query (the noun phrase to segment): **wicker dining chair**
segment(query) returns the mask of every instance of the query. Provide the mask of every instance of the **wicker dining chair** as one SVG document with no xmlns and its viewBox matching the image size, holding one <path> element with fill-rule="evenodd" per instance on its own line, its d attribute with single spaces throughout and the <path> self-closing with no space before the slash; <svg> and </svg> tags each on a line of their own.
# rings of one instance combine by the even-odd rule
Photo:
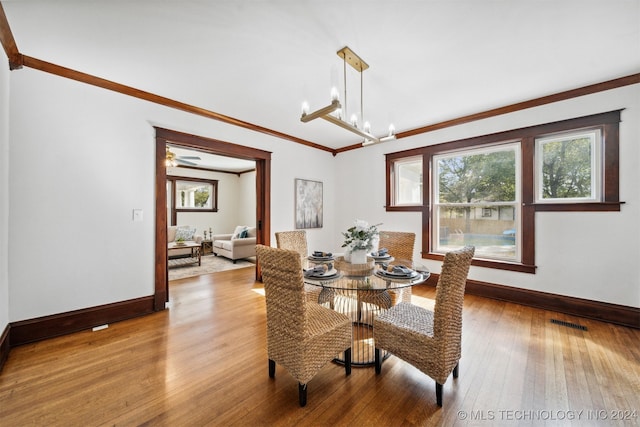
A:
<svg viewBox="0 0 640 427">
<path fill-rule="evenodd" d="M 307 384 L 320 370 L 325 365 L 336 357 L 340 352 L 345 352 L 345 366 L 346 376 L 351 374 L 351 352 L 352 324 L 350 319 L 345 315 L 315 303 L 307 302 L 304 291 L 303 273 L 299 255 L 296 251 L 274 248 L 257 244 L 257 261 L 261 267 L 265 292 L 267 323 L 267 348 L 269 364 L 269 377 L 275 378 L 276 363 L 282 365 L 299 383 L 299 406 L 305 406 L 307 399 Z"/>
<path fill-rule="evenodd" d="M 413 267 L 413 255 L 415 240 L 415 233 L 408 232 L 386 231 L 379 231 L 379 248 L 384 248 L 388 249 L 388 253 L 395 259 L 389 265 L 402 265 L 411 268 Z M 382 295 L 380 291 L 359 291 L 358 295 L 359 303 L 368 303 L 387 309 L 395 305 L 399 302 L 411 302 L 411 286 L 400 289 L 390 290 Z"/>
<path fill-rule="evenodd" d="M 308 268 L 308 246 L 305 230 L 296 230 L 294 231 L 284 231 L 275 233 L 277 247 L 283 249 L 293 250 L 299 253 L 301 261 L 302 268 Z M 308 284 L 305 284 L 304 288 L 308 301 L 314 302 L 318 302 L 322 289 L 321 287 Z"/>
<path fill-rule="evenodd" d="M 475 250 L 474 246 L 468 246 L 446 254 L 436 288 L 436 298 L 433 312 L 409 303 L 401 302 L 374 319 L 375 363 L 376 374 L 380 374 L 382 366 L 382 348 L 411 364 L 435 380 L 437 405 L 442 407 L 442 386 L 452 371 L 454 379 L 458 377 L 461 348 L 462 316 L 464 294 L 466 281 L 469 269 Z"/>
<path fill-rule="evenodd" d="M 384 248 L 388 249 L 389 254 L 394 257 L 393 265 L 405 265 L 412 268 L 413 260 L 414 246 L 416 237 L 415 233 L 409 232 L 387 231 L 379 231 L 379 248 Z"/>
<path fill-rule="evenodd" d="M 308 248 L 306 234 L 306 230 L 297 230 L 293 231 L 284 231 L 275 233 L 277 248 L 293 250 L 299 253 L 303 268 L 307 266 Z"/>
<path fill-rule="evenodd" d="M 416 236 L 415 233 L 409 232 L 387 231 L 379 231 L 379 248 L 384 248 L 388 249 L 389 253 L 395 259 L 389 264 L 394 265 L 403 265 L 409 268 L 413 268 L 413 259 L 415 240 Z M 404 302 L 411 302 L 411 287 L 407 287 L 402 289 L 390 291 L 391 304 L 394 305 L 401 301 Z"/>
</svg>

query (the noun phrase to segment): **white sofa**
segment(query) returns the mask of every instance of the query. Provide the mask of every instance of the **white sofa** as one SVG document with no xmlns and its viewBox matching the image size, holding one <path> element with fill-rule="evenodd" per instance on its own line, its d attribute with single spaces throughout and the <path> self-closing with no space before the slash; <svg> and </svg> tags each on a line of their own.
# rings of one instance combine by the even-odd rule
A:
<svg viewBox="0 0 640 427">
<path fill-rule="evenodd" d="M 256 254 L 256 227 L 238 226 L 233 233 L 227 234 L 212 235 L 212 250 L 215 256 L 220 255 L 230 259 L 235 263 L 237 259 L 241 259 L 249 257 L 254 257 Z"/>
<path fill-rule="evenodd" d="M 171 247 L 178 237 L 182 237 L 184 242 L 193 242 L 201 244 L 203 237 L 196 233 L 195 227 L 187 226 L 167 226 L 167 242 Z M 175 258 L 187 256 L 190 256 L 192 252 L 190 248 L 186 248 L 184 249 L 172 249 L 169 255 L 170 258 Z"/>
</svg>

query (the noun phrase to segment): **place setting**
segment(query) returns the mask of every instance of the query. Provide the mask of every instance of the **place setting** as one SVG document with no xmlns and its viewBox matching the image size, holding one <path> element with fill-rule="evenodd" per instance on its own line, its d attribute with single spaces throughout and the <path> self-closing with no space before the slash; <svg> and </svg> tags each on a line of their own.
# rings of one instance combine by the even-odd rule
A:
<svg viewBox="0 0 640 427">
<path fill-rule="evenodd" d="M 384 248 L 382 248 L 377 251 L 370 252 L 370 256 L 378 263 L 379 262 L 385 262 L 385 261 L 389 262 L 393 260 L 393 257 L 389 254 L 388 249 Z"/>
<path fill-rule="evenodd" d="M 308 260 L 315 262 L 323 262 L 332 261 L 336 258 L 334 256 L 331 252 L 315 251 L 310 255 L 308 256 Z"/>
<path fill-rule="evenodd" d="M 380 277 L 386 279 L 403 280 L 401 279 L 408 280 L 417 278 L 421 273 L 410 268 L 405 266 L 399 265 L 385 267 L 377 270 L 376 270 L 375 274 Z"/>
<path fill-rule="evenodd" d="M 333 279 L 339 277 L 339 272 L 334 268 L 333 263 L 328 263 L 315 266 L 315 267 L 304 270 L 304 277 L 310 279 Z"/>
</svg>

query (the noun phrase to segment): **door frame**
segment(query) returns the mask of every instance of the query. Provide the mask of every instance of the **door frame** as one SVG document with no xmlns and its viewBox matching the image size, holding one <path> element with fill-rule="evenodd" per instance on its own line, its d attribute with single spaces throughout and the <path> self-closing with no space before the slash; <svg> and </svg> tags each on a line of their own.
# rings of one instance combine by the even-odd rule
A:
<svg viewBox="0 0 640 427">
<path fill-rule="evenodd" d="M 184 133 L 153 126 L 156 132 L 155 193 L 155 274 L 154 311 L 164 310 L 169 299 L 167 260 L 167 225 L 166 168 L 165 164 L 166 146 L 169 143 L 196 149 L 214 154 L 256 161 L 256 224 L 257 234 L 256 239 L 258 244 L 270 245 L 270 172 L 271 152 L 214 139 Z M 259 269 L 256 264 L 256 278 L 259 278 Z"/>
</svg>

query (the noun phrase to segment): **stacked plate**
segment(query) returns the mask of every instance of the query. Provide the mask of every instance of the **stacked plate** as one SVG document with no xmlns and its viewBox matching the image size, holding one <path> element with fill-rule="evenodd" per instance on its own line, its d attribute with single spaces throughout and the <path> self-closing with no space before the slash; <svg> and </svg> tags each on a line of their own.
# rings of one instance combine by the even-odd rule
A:
<svg viewBox="0 0 640 427">
<path fill-rule="evenodd" d="M 409 271 L 388 271 L 380 269 L 381 270 L 377 270 L 375 274 L 380 277 L 388 279 L 412 279 L 418 277 L 420 273 L 416 271 L 407 269 Z"/>
<path fill-rule="evenodd" d="M 312 255 L 308 256 L 309 261 L 315 261 L 319 262 L 324 261 L 333 261 L 334 257 L 332 253 L 328 253 L 320 251 L 314 251 Z"/>
<path fill-rule="evenodd" d="M 304 273 L 305 278 L 314 279 L 330 279 L 334 278 L 338 276 L 338 272 L 335 268 L 329 269 L 331 270 L 321 272 L 317 272 L 312 269 L 309 270 Z"/>
</svg>

